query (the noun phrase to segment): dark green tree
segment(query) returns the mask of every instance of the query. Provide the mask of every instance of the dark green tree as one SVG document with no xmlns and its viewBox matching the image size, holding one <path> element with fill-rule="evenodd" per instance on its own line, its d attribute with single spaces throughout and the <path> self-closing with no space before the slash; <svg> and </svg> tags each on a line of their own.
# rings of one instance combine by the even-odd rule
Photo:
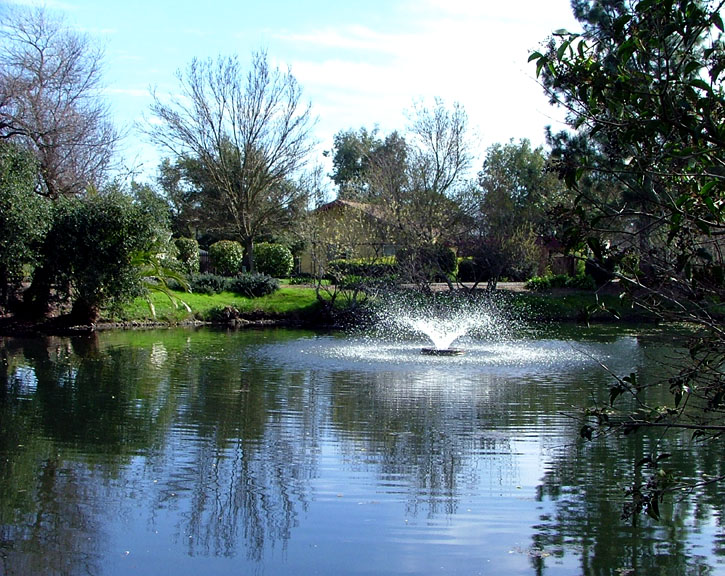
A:
<svg viewBox="0 0 725 576">
<path fill-rule="evenodd" d="M 362 201 L 368 201 L 369 187 L 369 171 L 372 156 L 382 144 L 375 129 L 370 132 L 364 127 L 356 131 L 350 130 L 337 132 L 333 140 L 333 172 L 329 175 L 338 188 L 338 198 L 347 200 Z"/>
<path fill-rule="evenodd" d="M 725 396 L 725 340 L 721 304 L 725 296 L 723 250 L 725 191 L 725 124 L 723 24 L 720 12 L 724 3 L 698 0 L 575 1 L 575 13 L 584 26 L 583 34 L 556 33 L 547 48 L 530 56 L 553 102 L 567 106 L 569 124 L 576 133 L 552 135 L 561 173 L 574 194 L 574 209 L 568 212 L 572 244 L 588 245 L 598 263 L 614 256 L 621 266 L 611 269 L 623 285 L 630 288 L 633 301 L 665 319 L 692 322 L 701 329 L 690 345 L 689 360 L 683 360 L 680 373 L 670 381 L 673 402 L 668 406 L 650 406 L 635 374 L 617 378 L 610 394 L 610 406 L 591 409 L 591 421 L 581 429 L 584 436 L 614 426 L 629 432 L 645 426 L 692 429 L 696 435 L 717 437 L 725 431 L 723 400 Z M 648 488 L 633 491 L 634 512 L 643 509 L 656 517 L 661 496 L 673 487 L 672 477 L 665 472 L 662 458 L 656 454 L 641 464 L 653 472 Z M 638 411 L 614 419 L 611 413 L 619 398 L 633 395 Z"/>
<path fill-rule="evenodd" d="M 478 185 L 471 197 L 470 213 L 472 220 L 471 238 L 468 249 L 479 269 L 478 277 L 488 281 L 490 287 L 494 287 L 499 277 L 503 275 L 519 280 L 526 280 L 536 272 L 539 262 L 539 250 L 536 244 L 537 239 L 555 236 L 557 231 L 552 228 L 547 214 L 549 208 L 562 197 L 563 187 L 555 172 L 549 169 L 549 155 L 540 147 L 532 150 L 529 140 L 524 139 L 517 143 L 511 141 L 505 144 L 494 144 L 487 149 L 482 168 L 478 175 Z"/>
<path fill-rule="evenodd" d="M 35 192 L 38 181 L 37 165 L 32 154 L 11 143 L 0 141 L 0 308 L 7 307 L 10 298 L 19 288 L 27 273 L 31 273 L 38 262 L 39 250 L 50 223 L 50 203 Z"/>
<path fill-rule="evenodd" d="M 142 278 L 143 272 L 137 261 L 139 254 L 154 252 L 158 247 L 159 224 L 151 214 L 117 189 L 111 189 L 102 192 L 90 193 L 85 198 L 61 198 L 53 203 L 53 219 L 52 226 L 46 237 L 43 252 L 43 278 L 72 302 L 71 321 L 80 324 L 90 324 L 97 320 L 103 308 L 112 308 L 143 294 Z M 39 293 L 48 297 L 49 289 Z"/>
</svg>

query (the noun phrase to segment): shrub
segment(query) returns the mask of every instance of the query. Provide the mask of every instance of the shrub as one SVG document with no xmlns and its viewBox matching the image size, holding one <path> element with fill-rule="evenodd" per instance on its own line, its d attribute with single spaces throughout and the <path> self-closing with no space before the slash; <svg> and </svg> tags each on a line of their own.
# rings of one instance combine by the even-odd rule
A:
<svg viewBox="0 0 725 576">
<path fill-rule="evenodd" d="M 300 274 L 289 278 L 289 285 L 300 285 L 315 284 L 315 278 L 310 274 Z"/>
<path fill-rule="evenodd" d="M 534 276 L 527 281 L 525 285 L 527 289 L 534 291 L 541 292 L 549 290 L 552 288 L 551 281 L 551 276 Z"/>
<path fill-rule="evenodd" d="M 40 260 L 40 249 L 50 224 L 51 203 L 36 193 L 35 188 L 37 173 L 35 161 L 28 152 L 7 142 L 0 142 L 0 307 L 4 306 L 10 294 L 19 287 L 27 271 L 31 271 Z"/>
<path fill-rule="evenodd" d="M 285 278 L 289 276 L 292 271 L 294 264 L 294 259 L 292 253 L 287 247 L 280 244 L 264 243 L 260 243 L 254 246 L 254 260 L 257 272 L 278 278 Z"/>
<path fill-rule="evenodd" d="M 225 276 L 234 276 L 241 270 L 243 259 L 243 248 L 239 242 L 227 240 L 222 240 L 212 244 L 209 248 L 209 257 L 212 266 L 218 274 Z"/>
<path fill-rule="evenodd" d="M 597 287 L 595 280 L 589 275 L 585 274 L 579 274 L 572 277 L 567 277 L 565 287 L 570 288 L 581 290 L 595 290 Z"/>
<path fill-rule="evenodd" d="M 134 262 L 134 255 L 152 250 L 157 231 L 156 223 L 151 215 L 145 213 L 119 190 L 112 189 L 103 193 L 91 194 L 84 198 L 60 198 L 54 202 L 54 212 L 52 225 L 45 242 L 44 264 L 46 272 L 59 288 L 73 299 L 73 315 L 75 320 L 84 323 L 95 321 L 101 308 L 119 306 L 142 292 L 140 272 Z"/>
<path fill-rule="evenodd" d="M 249 274 L 243 274 L 227 280 L 227 290 L 243 296 L 251 298 L 260 297 L 271 294 L 278 290 L 280 286 L 279 281 L 266 274 L 254 273 Z"/>
<path fill-rule="evenodd" d="M 591 276 L 585 275 L 570 276 L 563 274 L 557 275 L 549 275 L 533 277 L 526 283 L 526 287 L 531 290 L 538 291 L 545 291 L 557 288 L 567 288 L 581 290 L 592 290 L 596 288 L 596 283 Z"/>
<path fill-rule="evenodd" d="M 176 238 L 175 243 L 178 253 L 178 259 L 182 266 L 183 271 L 187 274 L 195 274 L 199 272 L 200 262 L 200 257 L 199 244 L 195 239 L 189 238 Z"/>
<path fill-rule="evenodd" d="M 352 275 L 370 278 L 389 278 L 397 274 L 397 265 L 394 258 L 390 257 L 381 259 L 344 259 L 334 260 L 329 263 L 329 270 L 331 275 L 336 278 Z"/>
<path fill-rule="evenodd" d="M 200 274 L 192 274 L 189 278 L 189 285 L 192 292 L 211 295 L 225 291 L 227 288 L 227 284 L 229 279 L 223 276 L 209 273 L 204 273 Z"/>
</svg>

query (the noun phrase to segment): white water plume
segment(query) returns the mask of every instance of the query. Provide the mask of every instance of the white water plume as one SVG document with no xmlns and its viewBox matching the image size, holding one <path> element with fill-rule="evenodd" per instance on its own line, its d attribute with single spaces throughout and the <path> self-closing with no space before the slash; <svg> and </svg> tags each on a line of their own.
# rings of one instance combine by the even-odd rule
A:
<svg viewBox="0 0 725 576">
<path fill-rule="evenodd" d="M 491 300 L 474 300 L 466 298 L 449 298 L 433 299 L 425 303 L 391 302 L 380 308 L 376 332 L 400 339 L 409 337 L 411 333 L 428 338 L 436 350 L 447 350 L 460 339 L 468 336 L 490 340 L 501 340 L 509 335 L 514 322 L 505 316 Z"/>
</svg>

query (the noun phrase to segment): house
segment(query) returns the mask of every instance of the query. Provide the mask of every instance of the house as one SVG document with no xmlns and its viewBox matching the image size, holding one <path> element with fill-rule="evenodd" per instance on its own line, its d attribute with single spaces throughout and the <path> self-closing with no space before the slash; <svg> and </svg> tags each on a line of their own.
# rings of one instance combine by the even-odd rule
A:
<svg viewBox="0 0 725 576">
<path fill-rule="evenodd" d="M 312 212 L 309 233 L 309 243 L 299 260 L 299 272 L 314 275 L 323 272 L 328 262 L 335 259 L 380 258 L 394 255 L 397 247 L 391 242 L 390 225 L 383 206 L 341 199 L 337 199 L 319 207 Z"/>
<path fill-rule="evenodd" d="M 565 274 L 571 276 L 576 275 L 576 260 L 573 256 L 566 254 L 563 244 L 557 238 L 550 238 L 546 239 L 541 236 L 537 238 L 537 242 L 540 252 L 538 267 L 538 274 L 543 275 L 548 271 L 554 274 Z"/>
</svg>

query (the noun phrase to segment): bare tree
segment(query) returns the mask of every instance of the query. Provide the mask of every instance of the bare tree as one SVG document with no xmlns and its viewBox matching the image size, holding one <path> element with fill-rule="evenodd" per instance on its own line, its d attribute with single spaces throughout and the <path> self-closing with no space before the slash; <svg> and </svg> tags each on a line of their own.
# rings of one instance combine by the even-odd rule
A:
<svg viewBox="0 0 725 576">
<path fill-rule="evenodd" d="M 148 124 L 147 132 L 155 143 L 161 145 L 178 157 L 193 157 L 198 159 L 216 188 L 227 211 L 236 236 L 245 248 L 248 268 L 254 270 L 253 246 L 256 238 L 278 222 L 280 217 L 298 200 L 299 189 L 288 185 L 290 177 L 303 167 L 312 147 L 311 132 L 314 123 L 309 106 L 301 103 L 301 89 L 291 73 L 269 68 L 266 52 L 253 53 L 251 67 L 245 78 L 237 57 L 222 57 L 201 61 L 194 59 L 184 73 L 177 72 L 181 90 L 179 95 L 164 102 L 154 94 L 151 112 L 161 122 Z"/>
<path fill-rule="evenodd" d="M 399 248 L 399 265 L 407 261 L 405 274 L 424 286 L 430 282 L 431 254 L 445 254 L 445 246 L 457 243 L 466 216 L 463 199 L 470 191 L 467 172 L 471 164 L 470 145 L 467 132 L 468 120 L 464 109 L 458 103 L 449 109 L 441 99 L 435 99 L 432 109 L 419 102 L 413 109 L 405 138 L 393 132 L 371 155 L 366 170 L 370 190 L 368 194 L 385 207 L 395 235 L 395 243 Z"/>
<path fill-rule="evenodd" d="M 50 197 L 81 193 L 90 186 L 99 186 L 108 170 L 119 135 L 111 123 L 109 109 L 100 97 L 102 52 L 90 43 L 87 38 L 67 28 L 61 20 L 52 18 L 42 7 L 30 10 L 14 10 L 7 13 L 0 26 L 0 138 L 13 140 L 30 149 L 38 160 L 43 187 L 40 192 Z"/>
<path fill-rule="evenodd" d="M 456 102 L 450 110 L 441 99 L 436 99 L 432 108 L 427 107 L 421 103 L 416 104 L 412 112 L 405 140 L 405 179 L 395 178 L 389 173 L 391 166 L 395 171 L 395 164 L 376 163 L 376 167 L 382 169 L 379 174 L 387 184 L 387 193 L 401 234 L 400 243 L 412 246 L 419 244 L 432 244 L 451 241 L 462 215 L 458 201 L 459 194 L 467 188 L 466 175 L 471 163 L 471 155 L 467 132 L 468 120 L 464 108 Z"/>
</svg>

